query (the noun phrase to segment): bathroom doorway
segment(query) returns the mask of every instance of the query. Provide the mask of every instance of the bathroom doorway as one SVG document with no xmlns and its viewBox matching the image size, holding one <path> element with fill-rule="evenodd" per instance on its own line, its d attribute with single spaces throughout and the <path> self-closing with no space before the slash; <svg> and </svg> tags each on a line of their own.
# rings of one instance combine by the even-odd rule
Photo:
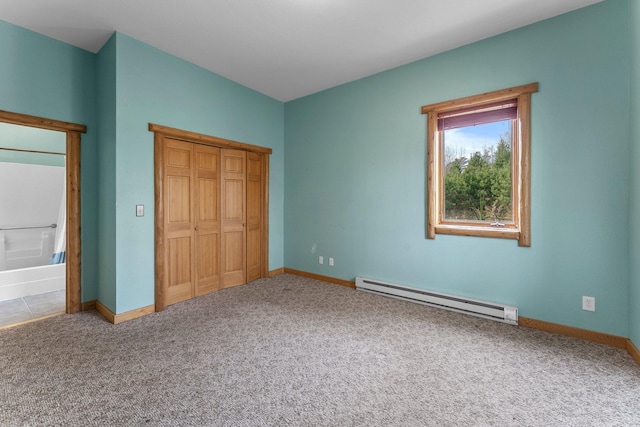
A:
<svg viewBox="0 0 640 427">
<path fill-rule="evenodd" d="M 65 224 L 66 210 L 65 194 L 66 190 L 66 133 L 0 122 L 0 180 L 3 184 L 0 188 L 0 327 L 11 325 L 66 312 L 66 292 L 65 265 L 66 228 Z"/>
<path fill-rule="evenodd" d="M 85 126 L 0 111 L 0 180 L 3 184 L 0 189 L 0 327 L 62 313 L 75 313 L 81 310 L 80 259 L 80 133 L 85 132 Z"/>
</svg>

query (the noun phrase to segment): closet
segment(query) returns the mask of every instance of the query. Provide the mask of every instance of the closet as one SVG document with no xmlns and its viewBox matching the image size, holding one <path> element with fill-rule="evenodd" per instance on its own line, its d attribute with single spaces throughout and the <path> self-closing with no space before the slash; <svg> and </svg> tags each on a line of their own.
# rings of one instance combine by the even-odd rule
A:
<svg viewBox="0 0 640 427">
<path fill-rule="evenodd" d="M 268 157 L 271 149 L 150 124 L 149 128 L 155 135 L 156 279 L 155 299 L 156 311 L 160 311 L 166 306 L 225 288 L 244 284 L 268 275 Z"/>
</svg>

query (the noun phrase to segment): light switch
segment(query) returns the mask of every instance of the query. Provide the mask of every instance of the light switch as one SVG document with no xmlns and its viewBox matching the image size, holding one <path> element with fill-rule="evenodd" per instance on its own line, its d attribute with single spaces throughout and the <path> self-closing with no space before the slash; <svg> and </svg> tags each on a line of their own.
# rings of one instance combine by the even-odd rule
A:
<svg viewBox="0 0 640 427">
<path fill-rule="evenodd" d="M 144 205 L 136 205 L 136 216 L 139 217 L 143 217 L 144 215 Z"/>
</svg>

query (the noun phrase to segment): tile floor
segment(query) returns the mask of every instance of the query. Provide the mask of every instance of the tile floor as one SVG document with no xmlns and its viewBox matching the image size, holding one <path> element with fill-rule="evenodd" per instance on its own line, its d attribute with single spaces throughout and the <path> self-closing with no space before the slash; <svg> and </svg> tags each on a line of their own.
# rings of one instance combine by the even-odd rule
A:
<svg viewBox="0 0 640 427">
<path fill-rule="evenodd" d="M 65 312 L 65 289 L 56 291 L 14 299 L 12 300 L 0 301 L 0 328 L 11 325 L 48 316 L 59 313 L 61 314 Z"/>
</svg>

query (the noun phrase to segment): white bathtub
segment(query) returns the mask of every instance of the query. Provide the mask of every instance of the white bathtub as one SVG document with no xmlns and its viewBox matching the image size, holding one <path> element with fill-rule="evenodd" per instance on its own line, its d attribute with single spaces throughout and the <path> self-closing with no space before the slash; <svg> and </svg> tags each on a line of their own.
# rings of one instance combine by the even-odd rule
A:
<svg viewBox="0 0 640 427">
<path fill-rule="evenodd" d="M 53 291 L 65 289 L 66 283 L 65 276 L 66 264 L 56 264 L 35 267 L 4 271 L 0 271 L 0 301 L 6 300 Z"/>
<path fill-rule="evenodd" d="M 25 228 L 27 229 L 5 230 L 0 230 L 0 272 L 8 270 L 23 269 L 39 266 L 48 265 L 52 257 L 54 249 L 55 232 L 55 228 L 45 228 L 33 229 Z"/>
</svg>

